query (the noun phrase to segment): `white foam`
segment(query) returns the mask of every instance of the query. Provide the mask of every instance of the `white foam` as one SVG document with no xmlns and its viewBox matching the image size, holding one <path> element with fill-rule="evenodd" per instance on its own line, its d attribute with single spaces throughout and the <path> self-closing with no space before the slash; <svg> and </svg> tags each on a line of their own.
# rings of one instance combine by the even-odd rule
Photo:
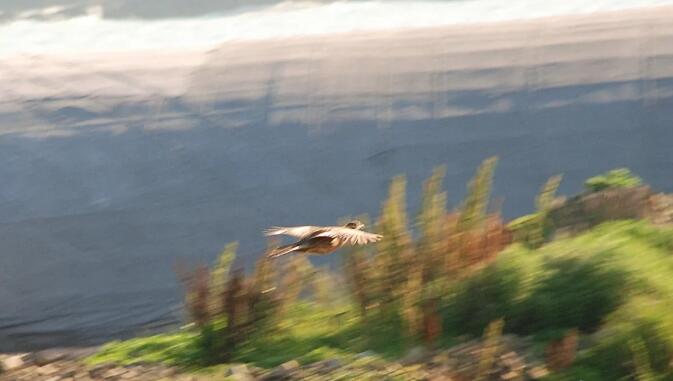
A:
<svg viewBox="0 0 673 381">
<path fill-rule="evenodd" d="M 151 21 L 139 20 L 114 20 L 102 18 L 95 8 L 86 16 L 56 21 L 44 21 L 22 20 L 0 25 L 0 55 L 15 54 L 33 54 L 83 52 L 110 52 L 158 49 L 208 48 L 226 41 L 274 38 L 354 31 L 377 30 L 400 27 L 417 27 L 526 19 L 569 14 L 578 14 L 668 4 L 673 4 L 673 0 L 466 0 L 443 2 L 419 1 L 388 1 L 350 2 L 346 1 L 323 4 L 285 3 L 263 9 L 234 14 L 198 18 Z M 53 9 L 44 9 L 42 13 L 51 13 Z"/>
</svg>

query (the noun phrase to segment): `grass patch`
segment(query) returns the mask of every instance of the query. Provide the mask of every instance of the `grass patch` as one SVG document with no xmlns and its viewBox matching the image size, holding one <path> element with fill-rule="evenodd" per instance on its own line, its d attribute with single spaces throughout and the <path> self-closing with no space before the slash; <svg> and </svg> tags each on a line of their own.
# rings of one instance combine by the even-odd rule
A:
<svg viewBox="0 0 673 381">
<path fill-rule="evenodd" d="M 260 332 L 241 345 L 232 358 L 232 363 L 247 363 L 263 368 L 270 368 L 291 360 L 297 360 L 303 364 L 329 359 L 352 361 L 358 353 L 371 349 L 386 359 L 394 359 L 402 354 L 406 345 L 397 338 L 399 331 L 392 335 L 392 326 L 376 324 L 376 328 L 364 323 L 349 307 L 324 309 L 309 303 L 297 303 L 287 314 L 278 325 L 266 331 Z M 142 363 L 161 363 L 196 370 L 213 369 L 201 361 L 206 354 L 201 343 L 202 338 L 195 332 L 187 331 L 178 333 L 165 334 L 108 343 L 97 353 L 86 360 L 89 364 L 112 363 L 123 365 Z M 372 335 L 370 329 L 378 329 L 380 334 Z"/>
<path fill-rule="evenodd" d="M 198 362 L 202 355 L 199 348 L 199 336 L 192 332 L 181 332 L 143 337 L 122 341 L 113 341 L 106 344 L 95 354 L 87 358 L 86 362 L 91 365 L 106 363 L 111 363 L 123 365 L 129 365 L 141 363 L 160 363 L 183 367 L 189 367 Z"/>
</svg>

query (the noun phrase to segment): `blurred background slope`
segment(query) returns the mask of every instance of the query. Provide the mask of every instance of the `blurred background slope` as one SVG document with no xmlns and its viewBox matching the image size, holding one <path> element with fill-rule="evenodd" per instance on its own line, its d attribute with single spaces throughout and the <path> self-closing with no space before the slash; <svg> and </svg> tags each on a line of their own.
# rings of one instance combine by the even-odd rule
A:
<svg viewBox="0 0 673 381">
<path fill-rule="evenodd" d="M 490 154 L 501 157 L 494 192 L 504 198 L 503 216 L 510 218 L 532 210 L 536 190 L 551 174 L 565 173 L 560 193 L 578 191 L 584 178 L 615 167 L 628 166 L 659 190 L 673 191 L 670 173 L 673 112 L 673 7 L 634 8 L 635 2 L 601 2 L 582 8 L 578 2 L 553 2 L 543 7 L 520 1 L 496 8 L 494 2 L 277 4 L 250 10 L 197 1 L 193 7 L 124 2 L 2 2 L 0 36 L 11 43 L 0 46 L 0 179 L 0 238 L 4 246 L 0 261 L 0 349 L 90 343 L 176 324 L 180 299 L 172 269 L 177 258 L 211 261 L 226 242 L 238 240 L 249 264 L 266 246 L 259 231 L 270 225 L 332 224 L 342 216 L 377 212 L 391 177 L 404 172 L 412 185 L 421 183 L 436 165 L 447 164 L 446 180 L 450 204 L 463 198 L 465 184 L 479 163 Z M 409 187 L 408 200 L 414 207 L 420 202 L 420 189 Z M 218 13 L 198 20 L 191 16 Z"/>
</svg>

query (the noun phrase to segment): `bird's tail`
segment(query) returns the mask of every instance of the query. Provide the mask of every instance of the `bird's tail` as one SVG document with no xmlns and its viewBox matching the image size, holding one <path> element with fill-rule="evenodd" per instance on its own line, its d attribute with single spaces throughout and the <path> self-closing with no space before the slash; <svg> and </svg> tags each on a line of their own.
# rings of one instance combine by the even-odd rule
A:
<svg viewBox="0 0 673 381">
<path fill-rule="evenodd" d="M 296 244 L 292 244 L 281 246 L 270 251 L 267 255 L 268 258 L 276 258 L 293 252 L 300 249 L 301 247 L 302 246 Z"/>
</svg>

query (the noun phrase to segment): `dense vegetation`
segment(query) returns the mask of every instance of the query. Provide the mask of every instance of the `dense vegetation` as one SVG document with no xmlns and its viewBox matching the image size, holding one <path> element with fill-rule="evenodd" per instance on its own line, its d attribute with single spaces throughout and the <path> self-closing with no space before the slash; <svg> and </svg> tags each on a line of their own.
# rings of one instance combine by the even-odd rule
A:
<svg viewBox="0 0 673 381">
<path fill-rule="evenodd" d="M 227 362 L 245 362 L 268 368 L 294 358 L 306 363 L 333 357 L 356 362 L 357 354 L 370 349 L 386 360 L 397 358 L 413 346 L 448 347 L 465 335 L 479 338 L 486 329 L 487 337 L 505 332 L 532 339 L 531 356 L 542 358 L 553 372 L 547 378 L 562 380 L 673 380 L 673 258 L 673 230 L 634 220 L 607 221 L 574 236 L 555 237 L 553 223 L 546 217 L 553 204 L 560 177 L 552 177 L 541 189 L 535 213 L 505 225 L 497 210 L 489 210 L 490 188 L 497 159 L 487 159 L 476 173 L 464 202 L 454 211 L 446 211 L 446 195 L 441 189 L 444 169 L 438 168 L 424 186 L 423 203 L 413 225 L 405 211 L 405 178 L 395 178 L 374 229 L 386 238 L 372 247 L 356 248 L 345 254 L 342 273 L 332 274 L 314 268 L 302 255 L 275 262 L 261 259 L 252 275 L 230 269 L 237 247 L 229 244 L 214 267 L 179 271 L 187 289 L 186 303 L 194 324 L 182 332 L 111 343 L 90 360 L 94 362 L 162 361 L 187 367 L 198 367 Z M 597 192 L 608 187 L 635 186 L 640 183 L 629 172 L 617 171 L 588 180 L 587 191 Z"/>
</svg>

